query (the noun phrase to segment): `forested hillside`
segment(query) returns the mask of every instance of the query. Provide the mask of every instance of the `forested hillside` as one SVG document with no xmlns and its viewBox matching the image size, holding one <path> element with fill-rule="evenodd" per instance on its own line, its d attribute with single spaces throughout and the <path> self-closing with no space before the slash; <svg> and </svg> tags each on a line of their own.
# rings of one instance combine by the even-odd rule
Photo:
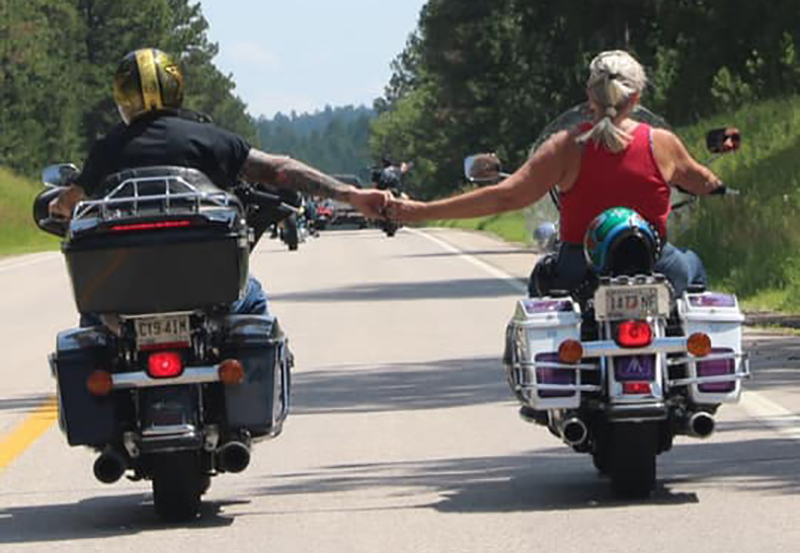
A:
<svg viewBox="0 0 800 553">
<path fill-rule="evenodd" d="M 376 114 L 370 108 L 349 106 L 337 108 L 328 107 L 322 111 L 311 114 L 278 114 L 272 119 L 260 118 L 257 124 L 258 134 L 262 148 L 267 152 L 289 155 L 331 173 L 345 173 L 356 174 L 365 177 L 372 162 L 368 145 L 371 121 Z"/>
<path fill-rule="evenodd" d="M 415 160 L 417 189 L 427 196 L 441 195 L 461 185 L 461 158 L 470 151 L 495 150 L 514 167 L 524 159 L 533 140 L 547 120 L 583 99 L 588 61 L 600 51 L 621 48 L 632 51 L 646 67 L 652 84 L 642 101 L 676 125 L 686 124 L 708 115 L 745 106 L 756 100 L 800 92 L 800 2 L 794 0 L 755 2 L 751 0 L 499 0 L 488 2 L 464 0 L 431 0 L 424 6 L 417 29 L 393 64 L 394 74 L 383 98 L 375 103 L 380 115 L 373 127 L 372 152 L 390 151 L 394 157 Z"/>
<path fill-rule="evenodd" d="M 111 93 L 112 77 L 119 61 L 127 52 L 142 47 L 157 47 L 173 55 L 180 62 L 186 81 L 186 106 L 209 114 L 220 125 L 255 139 L 255 129 L 242 101 L 234 95 L 234 82 L 213 65 L 218 46 L 208 41 L 208 25 L 197 2 L 189 0 L 4 0 L 0 7 L 0 164 L 23 174 L 34 175 L 46 164 L 66 160 L 81 161 L 92 141 L 119 121 Z"/>
</svg>

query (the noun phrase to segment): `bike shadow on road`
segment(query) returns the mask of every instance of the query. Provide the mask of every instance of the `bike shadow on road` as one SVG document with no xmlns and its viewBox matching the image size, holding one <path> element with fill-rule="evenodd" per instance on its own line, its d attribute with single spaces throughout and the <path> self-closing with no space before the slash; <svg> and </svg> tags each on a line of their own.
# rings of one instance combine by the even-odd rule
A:
<svg viewBox="0 0 800 553">
<path fill-rule="evenodd" d="M 500 356 L 468 359 L 456 359 L 428 362 L 359 366 L 346 365 L 295 372 L 292 377 L 292 414 L 332 413 L 353 413 L 399 411 L 445 408 L 501 402 L 512 402 L 513 398 L 503 378 Z"/>
<path fill-rule="evenodd" d="M 152 496 L 147 494 L 126 494 L 112 496 L 106 495 L 84 499 L 74 503 L 69 503 L 15 507 L 0 507 L 0 544 L 30 543 L 69 540 L 114 538 L 150 532 L 167 531 L 183 528 L 214 528 L 231 526 L 235 517 L 220 514 L 224 507 L 247 502 L 243 501 L 204 501 L 201 508 L 201 516 L 195 521 L 180 524 L 164 523 L 156 517 L 152 503 Z"/>
<path fill-rule="evenodd" d="M 481 278 L 479 279 L 464 279 L 437 281 L 386 283 L 364 283 L 351 286 L 294 292 L 270 296 L 270 301 L 291 303 L 328 302 L 363 302 L 444 299 L 470 299 L 483 298 L 520 297 L 520 292 L 498 278 Z"/>
<path fill-rule="evenodd" d="M 590 456 L 573 454 L 565 446 L 533 451 L 521 455 L 442 459 L 430 461 L 379 463 L 322 467 L 318 471 L 270 476 L 270 482 L 255 492 L 269 497 L 284 494 L 321 494 L 367 492 L 372 499 L 376 488 L 395 489 L 404 493 L 393 494 L 390 490 L 381 495 L 388 498 L 399 497 L 395 506 L 390 501 L 382 506 L 386 510 L 402 508 L 429 509 L 450 513 L 542 512 L 583 509 L 605 509 L 702 503 L 704 492 L 721 489 L 760 496 L 795 494 L 800 492 L 800 474 L 796 469 L 800 456 L 800 446 L 797 442 L 765 437 L 756 439 L 717 443 L 686 443 L 659 457 L 659 479 L 657 488 L 649 499 L 626 501 L 618 499 L 612 493 L 608 479 L 599 475 L 592 466 Z M 408 507 L 410 492 L 419 496 L 421 503 Z M 352 510 L 361 510 L 361 505 L 354 500 Z M 431 492 L 440 498 L 431 503 Z"/>
</svg>

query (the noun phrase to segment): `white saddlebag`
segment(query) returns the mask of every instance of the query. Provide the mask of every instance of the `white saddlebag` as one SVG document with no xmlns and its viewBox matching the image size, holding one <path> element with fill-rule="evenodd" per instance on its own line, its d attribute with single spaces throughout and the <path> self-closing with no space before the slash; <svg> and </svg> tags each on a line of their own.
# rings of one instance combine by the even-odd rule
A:
<svg viewBox="0 0 800 553">
<path fill-rule="evenodd" d="M 686 293 L 678 302 L 678 310 L 682 325 L 687 337 L 698 331 L 707 334 L 711 340 L 712 351 L 710 355 L 701 359 L 690 357 L 685 381 L 688 385 L 690 399 L 696 404 L 716 404 L 738 402 L 741 392 L 741 381 L 749 375 L 747 359 L 742 352 L 742 327 L 744 316 L 739 308 L 735 295 L 712 292 L 695 293 Z"/>
<path fill-rule="evenodd" d="M 514 314 L 507 328 L 504 361 L 509 384 L 520 402 L 537 410 L 556 409 L 573 409 L 580 407 L 580 369 L 575 365 L 565 365 L 558 361 L 558 347 L 566 339 L 580 340 L 581 313 L 579 305 L 570 298 L 544 298 L 519 300 Z"/>
</svg>

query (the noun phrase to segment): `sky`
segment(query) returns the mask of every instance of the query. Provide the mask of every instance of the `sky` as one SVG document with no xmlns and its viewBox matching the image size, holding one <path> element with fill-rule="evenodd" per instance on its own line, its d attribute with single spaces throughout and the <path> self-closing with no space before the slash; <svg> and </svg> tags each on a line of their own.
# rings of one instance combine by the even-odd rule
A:
<svg viewBox="0 0 800 553">
<path fill-rule="evenodd" d="M 237 86 L 234 92 L 245 102 L 251 116 L 272 118 L 277 111 L 288 115 L 292 110 L 298 113 L 319 111 L 326 106 L 366 105 L 371 107 L 373 99 L 381 95 L 391 76 L 390 62 L 403 50 L 409 35 L 417 28 L 419 12 L 427 0 L 200 0 L 201 9 L 209 24 L 208 38 L 219 45 L 219 53 L 213 62 L 224 74 L 231 74 Z"/>
</svg>

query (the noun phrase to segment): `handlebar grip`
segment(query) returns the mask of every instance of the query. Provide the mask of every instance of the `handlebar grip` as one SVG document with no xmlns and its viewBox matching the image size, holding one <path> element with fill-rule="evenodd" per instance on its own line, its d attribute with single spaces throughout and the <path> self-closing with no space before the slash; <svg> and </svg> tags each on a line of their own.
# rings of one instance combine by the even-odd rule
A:
<svg viewBox="0 0 800 553">
<path fill-rule="evenodd" d="M 709 195 L 725 195 L 732 192 L 733 191 L 729 191 L 729 190 L 725 184 L 722 184 L 714 189 Z"/>
</svg>

